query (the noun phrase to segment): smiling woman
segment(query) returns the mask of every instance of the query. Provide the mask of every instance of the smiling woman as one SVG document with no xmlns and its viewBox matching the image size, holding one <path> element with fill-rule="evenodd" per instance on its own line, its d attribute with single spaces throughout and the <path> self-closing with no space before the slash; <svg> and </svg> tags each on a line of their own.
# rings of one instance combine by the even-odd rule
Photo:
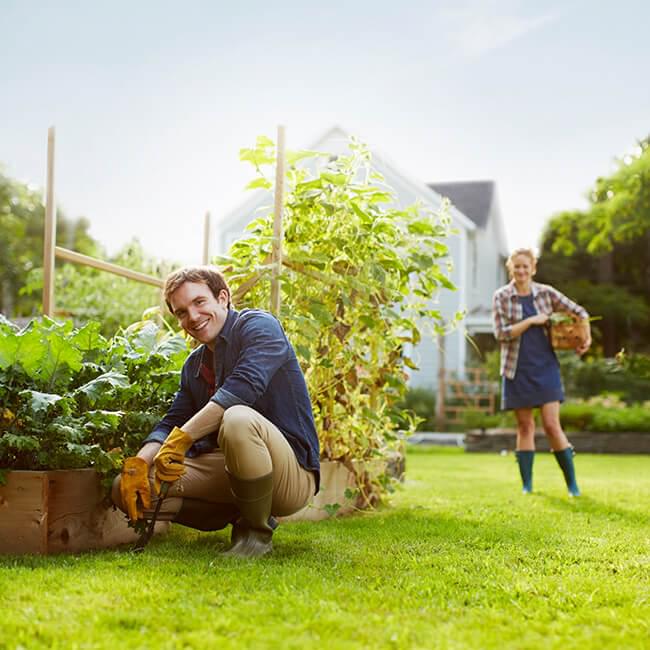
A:
<svg viewBox="0 0 650 650">
<path fill-rule="evenodd" d="M 561 310 L 573 313 L 583 322 L 588 335 L 575 350 L 579 354 L 586 352 L 591 344 L 588 315 L 584 309 L 551 286 L 533 282 L 537 261 L 532 249 L 520 248 L 512 252 L 506 264 L 512 282 L 495 292 L 493 300 L 493 319 L 495 336 L 501 343 L 502 405 L 505 410 L 514 409 L 517 422 L 517 457 L 525 495 L 532 492 L 532 471 L 535 448 L 535 424 L 533 408 L 540 408 L 543 427 L 556 458 L 564 474 L 570 496 L 579 496 L 580 492 L 575 477 L 573 450 L 562 429 L 559 418 L 559 405 L 564 399 L 559 364 L 549 340 L 547 325 L 553 312 Z"/>
</svg>

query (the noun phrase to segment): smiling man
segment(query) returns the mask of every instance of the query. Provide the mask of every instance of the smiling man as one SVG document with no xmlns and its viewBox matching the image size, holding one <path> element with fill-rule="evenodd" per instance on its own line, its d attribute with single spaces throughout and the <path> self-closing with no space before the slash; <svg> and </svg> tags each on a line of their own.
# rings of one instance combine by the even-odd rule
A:
<svg viewBox="0 0 650 650">
<path fill-rule="evenodd" d="M 113 501 L 134 520 L 143 517 L 146 510 L 150 510 L 164 481 L 171 485 L 162 506 L 161 517 L 201 530 L 219 530 L 232 523 L 231 547 L 224 554 L 243 557 L 255 557 L 270 553 L 277 516 L 292 514 L 304 507 L 320 485 L 319 445 L 306 383 L 294 351 L 276 317 L 262 310 L 233 310 L 229 288 L 221 273 L 211 267 L 186 267 L 169 275 L 164 288 L 165 301 L 183 329 L 201 344 L 190 355 L 182 368 L 180 387 L 167 414 L 146 439 L 136 457 L 126 459 L 122 472 L 113 485 Z"/>
</svg>

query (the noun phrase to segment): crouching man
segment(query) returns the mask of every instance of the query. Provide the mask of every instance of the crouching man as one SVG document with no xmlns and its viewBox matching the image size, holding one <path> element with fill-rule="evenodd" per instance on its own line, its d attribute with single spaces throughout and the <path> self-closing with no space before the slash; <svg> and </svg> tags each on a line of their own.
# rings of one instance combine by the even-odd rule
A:
<svg viewBox="0 0 650 650">
<path fill-rule="evenodd" d="M 202 530 L 219 530 L 232 523 L 231 545 L 224 555 L 255 557 L 271 552 L 275 516 L 289 515 L 303 508 L 320 487 L 319 446 L 305 380 L 293 349 L 276 317 L 261 310 L 233 310 L 228 286 L 222 275 L 213 267 L 187 267 L 169 275 L 164 288 L 165 301 L 183 329 L 201 344 L 190 354 L 182 369 L 180 387 L 168 412 L 145 441 L 137 456 L 125 460 L 121 475 L 114 480 L 112 500 L 135 521 L 153 508 L 163 482 L 171 484 L 162 505 L 160 518 Z"/>
</svg>

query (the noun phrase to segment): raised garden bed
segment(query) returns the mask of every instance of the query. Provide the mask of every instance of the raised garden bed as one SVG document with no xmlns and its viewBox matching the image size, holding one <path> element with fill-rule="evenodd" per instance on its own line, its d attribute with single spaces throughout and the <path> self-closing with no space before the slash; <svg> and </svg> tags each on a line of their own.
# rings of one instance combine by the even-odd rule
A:
<svg viewBox="0 0 650 650">
<path fill-rule="evenodd" d="M 133 528 L 129 528 L 124 514 L 108 504 L 98 474 L 92 469 L 33 471 L 8 471 L 6 484 L 0 487 L 0 553 L 13 554 L 50 554 L 101 549 L 134 542 L 138 537 Z M 169 523 L 163 522 L 156 525 L 156 533 L 167 531 Z"/>
<path fill-rule="evenodd" d="M 321 461 L 321 487 L 319 492 L 307 506 L 295 514 L 279 518 L 283 521 L 316 521 L 325 519 L 331 516 L 348 514 L 364 507 L 363 498 L 359 493 L 355 473 L 342 463 L 337 461 Z M 367 471 L 369 480 L 375 480 L 383 474 L 398 480 L 403 480 L 405 469 L 405 458 L 403 452 L 395 452 L 386 459 L 379 459 L 362 463 L 353 462 L 356 471 Z"/>
<path fill-rule="evenodd" d="M 568 432 L 567 436 L 577 452 L 590 453 L 650 454 L 650 433 L 638 432 Z M 515 430 L 498 429 L 470 430 L 465 436 L 465 449 L 469 452 L 498 452 L 502 450 L 514 451 L 516 447 L 516 434 Z M 535 446 L 540 451 L 549 451 L 548 439 L 543 432 L 539 431 L 535 435 Z"/>
</svg>

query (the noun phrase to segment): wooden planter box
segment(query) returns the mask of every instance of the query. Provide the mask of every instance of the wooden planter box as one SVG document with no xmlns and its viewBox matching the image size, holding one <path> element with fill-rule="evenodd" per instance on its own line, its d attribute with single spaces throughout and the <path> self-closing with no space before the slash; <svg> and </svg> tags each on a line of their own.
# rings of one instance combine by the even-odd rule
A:
<svg viewBox="0 0 650 650">
<path fill-rule="evenodd" d="M 339 515 L 348 514 L 358 509 L 355 476 L 343 463 L 336 461 L 321 461 L 321 486 L 319 492 L 308 505 L 293 515 L 279 518 L 283 521 L 316 521 Z M 382 459 L 355 464 L 362 466 L 364 470 L 369 472 L 371 478 L 375 478 L 384 473 L 399 480 L 403 480 L 405 465 L 404 452 L 394 454 L 386 460 Z M 346 497 L 348 488 L 352 494 Z"/>
<path fill-rule="evenodd" d="M 104 491 L 101 486 L 98 474 L 92 469 L 37 471 L 10 471 L 7 475 L 7 483 L 0 487 L 0 553 L 15 554 L 49 554 L 100 549 L 135 542 L 138 536 L 133 528 L 129 528 L 123 513 L 106 504 Z M 156 532 L 166 531 L 170 524 L 163 522 L 156 525 Z"/>
<path fill-rule="evenodd" d="M 605 433 L 601 432 L 568 432 L 567 437 L 577 452 L 592 453 L 650 454 L 650 433 L 632 432 Z M 514 451 L 516 444 L 516 434 L 514 430 L 496 429 L 488 429 L 483 431 L 477 430 L 468 432 L 465 437 L 465 449 L 469 452 L 498 452 L 502 450 Z M 535 435 L 535 445 L 538 451 L 549 451 L 548 438 L 539 430 Z"/>
</svg>

